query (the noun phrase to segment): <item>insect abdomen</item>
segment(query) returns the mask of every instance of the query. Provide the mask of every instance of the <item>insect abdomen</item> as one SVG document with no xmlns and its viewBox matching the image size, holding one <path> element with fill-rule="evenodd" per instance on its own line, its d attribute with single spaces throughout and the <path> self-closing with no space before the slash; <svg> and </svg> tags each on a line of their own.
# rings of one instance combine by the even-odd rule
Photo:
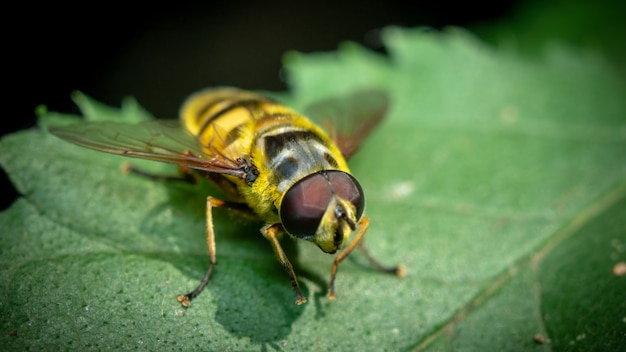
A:
<svg viewBox="0 0 626 352">
<path fill-rule="evenodd" d="M 260 105 L 270 100 L 260 95 L 232 88 L 205 89 L 189 97 L 183 106 L 180 113 L 183 126 L 206 147 L 212 145 L 214 150 L 224 151 L 229 148 L 231 144 L 238 141 L 242 129 L 253 122 L 254 118 L 251 111 L 258 109 Z"/>
</svg>

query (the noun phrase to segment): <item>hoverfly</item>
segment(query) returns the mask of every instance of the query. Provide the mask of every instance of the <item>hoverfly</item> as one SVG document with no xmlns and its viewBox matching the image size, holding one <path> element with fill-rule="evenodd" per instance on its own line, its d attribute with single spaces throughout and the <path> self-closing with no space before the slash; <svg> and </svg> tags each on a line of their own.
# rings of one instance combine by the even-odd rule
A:
<svg viewBox="0 0 626 352">
<path fill-rule="evenodd" d="M 264 221 L 261 233 L 270 243 L 279 261 L 287 271 L 298 305 L 306 302 L 291 264 L 279 243 L 284 233 L 316 244 L 322 251 L 332 254 L 345 247 L 334 259 L 329 282 L 327 297 L 335 299 L 334 283 L 339 264 L 359 245 L 368 259 L 380 270 L 403 276 L 403 266 L 388 268 L 381 265 L 365 250 L 362 240 L 370 221 L 364 214 L 365 198 L 360 184 L 350 173 L 346 162 L 373 128 L 383 117 L 387 107 L 387 98 L 382 92 L 364 91 L 349 97 L 347 105 L 339 100 L 318 103 L 312 110 L 345 110 L 345 121 L 353 130 L 330 127 L 330 138 L 322 129 L 300 114 L 262 95 L 233 88 L 215 88 L 201 91 L 189 97 L 181 109 L 180 121 L 152 120 L 134 124 L 115 122 L 90 122 L 60 127 L 51 127 L 49 131 L 62 139 L 81 146 L 109 153 L 175 164 L 189 174 L 191 170 L 207 178 L 233 199 L 223 200 L 208 196 L 206 206 L 207 240 L 210 265 L 200 284 L 191 292 L 177 297 L 185 307 L 207 286 L 217 261 L 212 209 L 218 206 L 251 213 Z M 357 104 L 373 107 L 358 114 Z M 348 243 L 349 239 L 355 230 L 357 235 Z"/>
</svg>

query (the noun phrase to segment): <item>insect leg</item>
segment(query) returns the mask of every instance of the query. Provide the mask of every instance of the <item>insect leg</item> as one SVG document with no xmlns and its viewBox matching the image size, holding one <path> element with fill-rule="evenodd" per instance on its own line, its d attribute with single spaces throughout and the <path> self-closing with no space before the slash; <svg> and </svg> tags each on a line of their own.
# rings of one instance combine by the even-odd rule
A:
<svg viewBox="0 0 626 352">
<path fill-rule="evenodd" d="M 209 267 L 204 277 L 198 286 L 192 291 L 184 295 L 179 295 L 177 298 L 185 308 L 190 306 L 190 301 L 200 294 L 207 285 L 209 281 L 216 264 L 216 251 L 215 238 L 212 215 L 212 211 L 213 207 L 223 207 L 244 210 L 250 210 L 246 206 L 240 203 L 226 201 L 214 198 L 212 196 L 207 197 L 206 216 L 206 230 L 208 251 L 210 263 Z"/>
<path fill-rule="evenodd" d="M 375 258 L 371 254 L 366 247 L 364 239 L 359 242 L 359 248 L 363 253 L 372 265 L 376 267 L 380 271 L 385 273 L 394 274 L 399 277 L 403 277 L 406 275 L 406 271 L 404 265 L 400 264 L 396 266 L 392 267 L 386 266 L 382 264 Z"/>
<path fill-rule="evenodd" d="M 261 233 L 269 240 L 280 262 L 288 273 L 296 298 L 296 304 L 299 305 L 307 302 L 306 297 L 302 295 L 295 273 L 292 266 L 282 248 L 279 242 L 279 237 L 284 231 L 280 224 L 275 224 L 266 226 L 261 229 Z"/>
<path fill-rule="evenodd" d="M 379 270 L 388 273 L 395 273 L 397 276 L 402 277 L 406 274 L 403 266 L 399 265 L 395 267 L 386 267 L 379 263 L 367 250 L 364 245 L 364 236 L 369 226 L 370 222 L 368 217 L 363 216 L 359 222 L 358 231 L 354 238 L 341 253 L 336 256 L 332 266 L 328 289 L 327 297 L 330 299 L 336 299 L 336 296 L 334 287 L 334 283 L 338 269 L 339 263 L 349 256 L 349 255 L 358 245 L 371 263 Z"/>
</svg>

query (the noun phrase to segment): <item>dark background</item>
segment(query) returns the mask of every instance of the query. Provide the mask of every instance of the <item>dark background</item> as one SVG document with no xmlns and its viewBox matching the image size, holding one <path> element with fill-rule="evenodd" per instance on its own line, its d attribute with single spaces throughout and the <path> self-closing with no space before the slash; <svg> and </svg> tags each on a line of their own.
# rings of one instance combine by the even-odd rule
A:
<svg viewBox="0 0 626 352">
<path fill-rule="evenodd" d="M 342 41 L 351 40 L 384 52 L 371 38 L 376 30 L 388 25 L 423 26 L 441 29 L 450 26 L 473 27 L 508 16 L 518 4 L 512 0 L 493 3 L 485 1 L 458 2 L 454 1 L 317 1 L 309 4 L 293 1 L 254 1 L 240 2 L 187 1 L 140 7 L 120 2 L 90 3 L 84 7 L 54 4 L 36 5 L 25 4 L 5 15 L 10 21 L 4 23 L 5 51 L 4 82 L 6 116 L 2 119 L 0 135 L 33 126 L 36 122 L 34 108 L 43 103 L 52 111 L 77 112 L 70 98 L 71 91 L 79 90 L 106 104 L 118 106 L 123 97 L 131 95 L 157 117 L 175 118 L 180 104 L 189 93 L 206 86 L 227 85 L 249 89 L 286 90 L 286 85 L 280 78 L 281 58 L 288 49 L 306 52 L 335 50 Z M 1 209 L 9 205 L 16 196 L 4 173 L 0 171 Z"/>
</svg>

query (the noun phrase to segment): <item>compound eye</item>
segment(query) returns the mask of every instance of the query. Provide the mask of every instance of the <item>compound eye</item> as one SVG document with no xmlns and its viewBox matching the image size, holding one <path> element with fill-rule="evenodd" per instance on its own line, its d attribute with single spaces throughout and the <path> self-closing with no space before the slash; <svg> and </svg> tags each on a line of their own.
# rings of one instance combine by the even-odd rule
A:
<svg viewBox="0 0 626 352">
<path fill-rule="evenodd" d="M 364 210 L 365 200 L 362 188 L 356 179 L 349 174 L 341 171 L 330 171 L 326 173 L 333 192 L 342 198 L 351 202 L 355 206 L 356 212 L 356 219 L 359 220 Z"/>
<path fill-rule="evenodd" d="M 280 216 L 283 226 L 287 232 L 296 237 L 307 240 L 313 238 L 318 228 L 330 202 L 333 193 L 328 180 L 322 173 L 317 173 L 308 176 L 294 184 L 286 193 L 281 203 Z"/>
</svg>

